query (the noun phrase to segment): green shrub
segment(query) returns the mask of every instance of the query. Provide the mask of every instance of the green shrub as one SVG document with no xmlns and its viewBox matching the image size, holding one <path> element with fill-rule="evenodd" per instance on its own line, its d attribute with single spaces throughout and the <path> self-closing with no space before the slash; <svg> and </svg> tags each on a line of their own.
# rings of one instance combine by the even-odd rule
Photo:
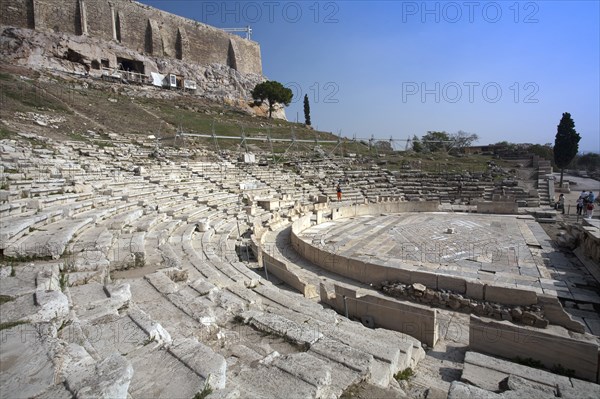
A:
<svg viewBox="0 0 600 399">
<path fill-rule="evenodd" d="M 398 372 L 394 375 L 394 377 L 397 381 L 408 380 L 413 376 L 414 376 L 414 373 L 412 369 L 411 368 L 407 368 L 403 370 Z"/>
</svg>

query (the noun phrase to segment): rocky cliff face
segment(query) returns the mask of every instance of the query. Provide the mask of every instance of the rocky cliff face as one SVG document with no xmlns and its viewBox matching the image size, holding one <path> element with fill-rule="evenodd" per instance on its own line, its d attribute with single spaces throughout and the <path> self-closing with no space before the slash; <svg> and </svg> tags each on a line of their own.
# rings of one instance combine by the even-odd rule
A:
<svg viewBox="0 0 600 399">
<path fill-rule="evenodd" d="M 175 73 L 196 82 L 197 86 L 196 95 L 203 98 L 237 107 L 249 113 L 264 116 L 268 114 L 267 106 L 255 107 L 250 93 L 256 84 L 264 80 L 263 76 L 255 74 L 243 74 L 227 65 L 213 64 L 207 66 L 188 63 L 175 59 L 154 57 L 135 52 L 115 42 L 91 37 L 56 33 L 40 32 L 28 29 L 0 26 L 0 53 L 5 62 L 37 69 L 97 77 L 103 75 L 100 66 L 103 59 L 116 66 L 118 58 L 125 58 L 143 64 L 147 76 L 150 72 L 167 73 Z M 284 109 L 278 106 L 273 114 L 273 118 L 286 119 Z"/>
</svg>

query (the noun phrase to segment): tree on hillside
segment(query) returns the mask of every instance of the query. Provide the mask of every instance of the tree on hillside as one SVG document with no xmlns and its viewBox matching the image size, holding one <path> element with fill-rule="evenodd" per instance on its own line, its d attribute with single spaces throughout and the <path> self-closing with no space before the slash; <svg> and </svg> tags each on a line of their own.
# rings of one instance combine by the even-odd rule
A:
<svg viewBox="0 0 600 399">
<path fill-rule="evenodd" d="M 282 105 L 288 106 L 292 100 L 293 94 L 291 89 L 284 87 L 281 83 L 274 81 L 266 81 L 256 85 L 251 94 L 257 105 L 261 105 L 265 100 L 268 102 L 269 110 L 269 118 L 272 118 L 272 113 L 275 103 L 284 104 Z"/>
<path fill-rule="evenodd" d="M 554 151 L 551 143 L 546 143 L 545 145 L 535 144 L 529 145 L 526 150 L 531 154 L 533 154 L 551 162 L 553 166 L 555 166 L 554 159 Z"/>
<path fill-rule="evenodd" d="M 304 99 L 304 111 L 305 123 L 307 126 L 311 126 L 310 112 L 310 108 L 308 96 L 309 95 L 305 94 Z"/>
<path fill-rule="evenodd" d="M 584 169 L 588 171 L 593 171 L 600 170 L 600 154 L 594 153 L 589 153 L 576 157 L 576 163 L 578 167 Z"/>
<path fill-rule="evenodd" d="M 390 141 L 386 140 L 376 140 L 373 145 L 377 150 L 378 151 L 392 152 L 393 151 L 393 147 Z"/>
<path fill-rule="evenodd" d="M 442 150 L 447 151 L 451 140 L 449 134 L 444 131 L 440 132 L 432 131 L 428 131 L 422 138 L 423 147 L 431 152 L 441 151 Z"/>
<path fill-rule="evenodd" d="M 561 171 L 559 187 L 562 187 L 564 169 L 567 167 L 577 154 L 578 150 L 578 144 L 581 138 L 581 136 L 575 131 L 575 124 L 569 112 L 564 112 L 558 126 L 554 145 L 554 160 L 556 165 Z"/>
<path fill-rule="evenodd" d="M 479 138 L 477 134 L 470 134 L 466 132 L 462 131 L 458 131 L 457 133 L 450 135 L 450 139 L 454 142 L 450 143 L 451 149 L 461 151 L 465 148 L 471 146 L 474 142 L 478 141 Z"/>
<path fill-rule="evenodd" d="M 421 141 L 418 137 L 419 136 L 414 135 L 412 141 L 412 148 L 414 152 L 419 153 L 423 152 L 423 145 Z"/>
</svg>

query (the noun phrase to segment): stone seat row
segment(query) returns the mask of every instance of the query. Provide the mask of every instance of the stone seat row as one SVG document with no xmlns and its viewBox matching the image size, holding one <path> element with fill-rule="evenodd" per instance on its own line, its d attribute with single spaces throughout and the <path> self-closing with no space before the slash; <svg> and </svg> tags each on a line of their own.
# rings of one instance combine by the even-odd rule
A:
<svg viewBox="0 0 600 399">
<path fill-rule="evenodd" d="M 406 341 L 406 337 L 396 333 L 375 336 L 384 332 L 367 330 L 356 332 L 357 325 L 339 320 L 334 314 L 308 302 L 295 300 L 268 285 L 260 284 L 251 289 L 237 282 L 220 288 L 203 279 L 192 281 L 188 286 L 194 289 L 191 291 L 183 285 L 158 276 L 161 271 L 147 277 L 153 287 L 165 296 L 180 310 L 198 322 L 213 320 L 213 327 L 223 331 L 223 312 L 231 313 L 253 329 L 281 336 L 291 343 L 309 349 L 301 359 L 291 354 L 287 356 L 270 352 L 272 360 L 261 362 L 259 367 L 253 371 L 249 368 L 253 356 L 247 358 L 254 346 L 247 336 L 237 341 L 235 352 L 244 372 L 228 375 L 226 387 L 244 388 L 247 395 L 260 394 L 272 397 L 289 392 L 289 386 L 311 390 L 313 395 L 320 396 L 314 389 L 333 389 L 336 397 L 348 386 L 363 379 L 386 386 L 395 371 L 415 364 L 422 355 L 420 345 L 414 340 Z M 321 381 L 312 376 L 308 386 L 297 380 L 299 371 L 294 364 L 301 360 L 311 369 L 317 366 L 318 373 L 332 376 Z M 252 384 L 257 379 L 264 378 L 266 374 L 278 376 L 280 383 Z M 373 343 L 382 339 L 389 345 L 380 347 Z M 205 309 L 216 308 L 215 304 L 222 310 L 207 313 Z M 228 344 L 220 346 L 228 354 Z M 282 374 L 276 370 L 282 368 L 287 372 Z M 301 379 L 306 383 L 308 374 Z M 330 324 L 334 320 L 335 328 Z"/>
<path fill-rule="evenodd" d="M 81 194 L 72 194 L 49 197 L 43 199 L 25 200 L 21 201 L 16 204 L 9 207 L 3 207 L 3 218 L 2 222 L 3 226 L 3 242 L 17 238 L 17 233 L 25 232 L 29 229 L 33 231 L 64 217 L 74 217 L 83 212 L 91 210 L 95 208 L 110 207 L 121 203 L 121 198 L 117 197 L 103 196 L 98 195 L 94 196 L 90 193 L 83 193 Z M 15 208 L 20 212 L 14 212 Z"/>
</svg>

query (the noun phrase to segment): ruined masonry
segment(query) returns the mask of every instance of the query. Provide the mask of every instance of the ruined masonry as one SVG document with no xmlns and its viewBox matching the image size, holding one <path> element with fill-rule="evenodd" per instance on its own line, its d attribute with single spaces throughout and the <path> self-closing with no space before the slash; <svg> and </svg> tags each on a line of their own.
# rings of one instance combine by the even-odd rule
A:
<svg viewBox="0 0 600 399">
<path fill-rule="evenodd" d="M 257 43 L 225 32 L 219 29 L 156 9 L 131 0 L 62 0 L 59 8 L 53 0 L 3 0 L 0 6 L 0 24 L 46 32 L 62 33 L 100 39 L 115 42 L 128 49 L 156 57 L 178 59 L 192 64 L 203 65 L 217 64 L 226 65 L 244 74 L 262 75 L 260 48 Z M 121 58 L 118 53 L 108 52 L 99 58 L 89 60 L 91 67 L 98 69 L 101 65 L 112 68 L 123 62 L 134 71 L 147 74 L 151 72 L 144 63 L 133 59 Z"/>
<path fill-rule="evenodd" d="M 339 242 L 335 256 L 346 256 L 342 241 L 365 232 L 381 233 L 391 219 L 376 223 L 370 214 L 394 213 L 412 215 L 395 228 L 405 228 L 413 218 L 440 209 L 439 201 L 370 197 L 371 191 L 355 191 L 356 198 L 329 204 L 335 194 L 318 179 L 307 178 L 325 168 L 341 171 L 344 160 L 305 165 L 304 176 L 276 166 L 240 165 L 225 157 L 216 163 L 167 160 L 190 157 L 189 150 L 164 149 L 163 160 L 150 157 L 153 148 L 129 144 L 123 140 L 118 147 L 101 148 L 84 142 L 44 140 L 48 149 L 33 148 L 26 141 L 2 140 L 2 233 L 0 244 L 4 258 L 0 272 L 2 363 L 9 365 L 0 376 L 1 391 L 10 397 L 191 397 L 202 392 L 209 397 L 338 397 L 355 384 L 364 384 L 411 397 L 407 387 L 401 387 L 393 376 L 409 368 L 421 373 L 420 362 L 430 362 L 424 348 L 436 348 L 444 339 L 444 311 L 413 300 L 390 297 L 369 282 L 399 281 L 411 285 L 411 295 L 427 295 L 433 288 L 467 308 L 477 299 L 504 306 L 520 306 L 540 322 L 530 324 L 502 322 L 471 315 L 467 345 L 476 357 L 483 353 L 512 359 L 511 348 L 534 359 L 556 347 L 565 348 L 560 358 L 563 367 L 575 370 L 575 377 L 563 383 L 581 387 L 577 391 L 561 385 L 563 397 L 593 397 L 597 391 L 598 341 L 582 323 L 568 315 L 552 293 L 550 281 L 530 275 L 531 286 L 515 289 L 496 281 L 464 279 L 458 272 L 451 276 L 441 267 L 430 274 L 434 262 L 415 269 L 414 262 L 385 263 L 397 277 L 371 263 L 371 274 L 351 275 L 360 272 L 362 259 L 332 261 L 330 256 L 314 256 L 334 238 Z M 463 380 L 492 391 L 485 373 L 496 375 L 511 367 L 500 362 L 491 369 L 488 361 L 471 360 L 464 365 Z M 509 220 L 546 253 L 544 236 L 529 219 L 504 219 Z M 513 258 L 480 258 L 480 262 L 498 270 L 517 261 L 535 268 L 537 254 Z M 392 179 L 388 172 L 363 170 L 341 175 L 352 185 L 364 179 Z M 455 396 L 480 394 L 470 384 L 442 382 L 440 390 Z M 455 223 L 453 235 L 495 219 L 491 216 L 466 224 Z M 547 390 L 556 377 L 549 373 L 526 389 Z M 493 346 L 480 332 L 493 330 L 506 342 Z M 534 344 L 516 345 L 517 337 L 535 337 Z M 524 389 L 508 372 L 510 389 Z M 338 224 L 353 214 L 358 223 Z M 312 230 L 321 228 L 331 233 L 313 236 Z M 477 265 L 464 262 L 464 275 Z M 524 365 L 519 377 L 533 372 Z M 295 290 L 281 289 L 282 281 Z M 383 254 L 394 245 L 376 250 Z M 338 265 L 348 268 L 330 273 Z M 583 293 L 572 289 L 571 297 Z M 546 273 L 539 264 L 536 273 Z"/>
</svg>

